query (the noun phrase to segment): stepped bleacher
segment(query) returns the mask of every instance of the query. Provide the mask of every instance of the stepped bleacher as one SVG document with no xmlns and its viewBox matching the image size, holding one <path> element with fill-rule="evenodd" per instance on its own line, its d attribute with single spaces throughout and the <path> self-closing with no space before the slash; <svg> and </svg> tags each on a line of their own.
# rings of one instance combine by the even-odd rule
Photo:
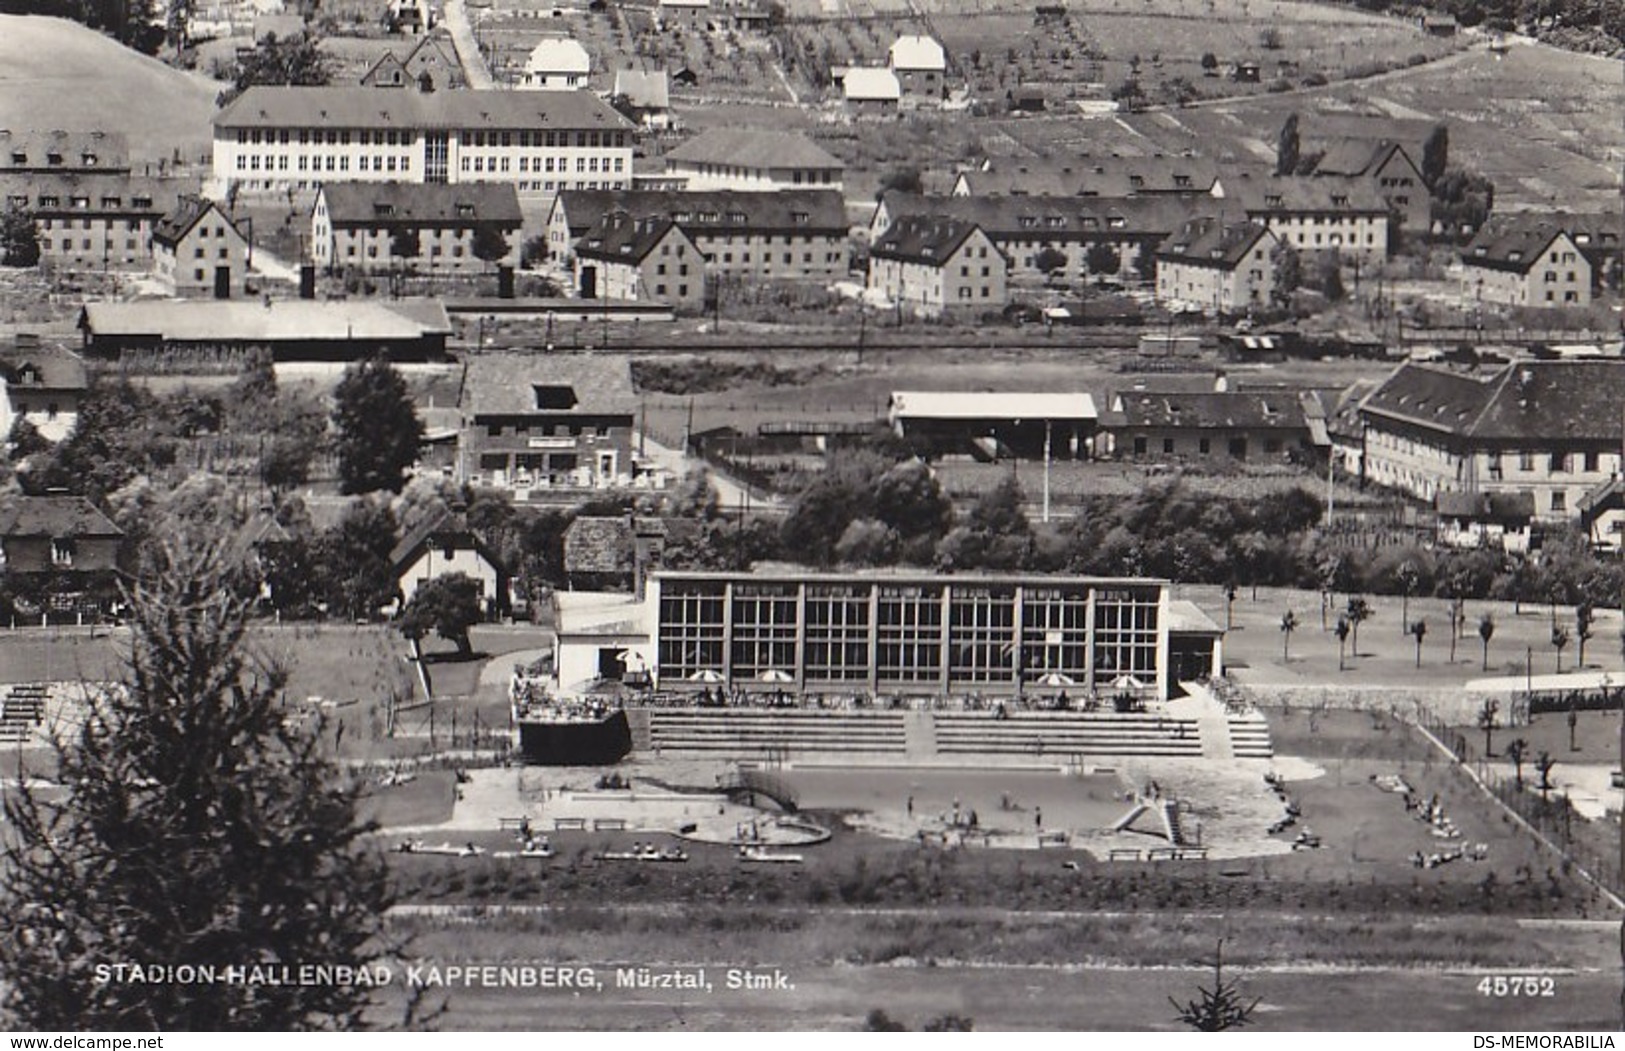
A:
<svg viewBox="0 0 1625 1051">
<path fill-rule="evenodd" d="M 648 712 L 650 745 L 661 753 L 693 753 L 742 757 L 778 758 L 812 753 L 905 755 L 906 749 L 905 712 L 835 712 L 816 710 L 700 709 L 653 709 Z"/>
<path fill-rule="evenodd" d="M 35 737 L 37 730 L 44 724 L 49 686 L 42 683 L 23 683 L 0 688 L 0 743 L 26 743 Z"/>
<path fill-rule="evenodd" d="M 1086 714 L 1026 712 L 997 717 L 987 712 L 940 712 L 935 714 L 937 748 L 940 754 L 994 754 L 1067 757 L 1076 756 L 1201 757 L 1202 751 L 1198 722 L 1189 718 L 1174 718 L 1152 714 L 1102 713 Z"/>
<path fill-rule="evenodd" d="M 1274 753 L 1268 723 L 1262 714 L 1256 711 L 1249 711 L 1244 713 L 1231 713 L 1228 717 L 1228 724 L 1234 757 L 1240 759 L 1272 759 Z"/>
</svg>

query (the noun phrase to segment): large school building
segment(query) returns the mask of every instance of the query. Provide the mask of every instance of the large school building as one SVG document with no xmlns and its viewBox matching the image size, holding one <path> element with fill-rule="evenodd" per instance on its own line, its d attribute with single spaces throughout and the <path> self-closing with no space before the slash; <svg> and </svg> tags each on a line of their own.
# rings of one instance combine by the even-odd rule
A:
<svg viewBox="0 0 1625 1051">
<path fill-rule="evenodd" d="M 561 686 L 645 670 L 659 690 L 710 689 L 921 696 L 969 695 L 1000 696 L 1069 690 L 1076 696 L 1130 692 L 1143 697 L 1168 697 L 1171 679 L 1204 674 L 1220 666 L 1218 633 L 1202 628 L 1186 632 L 1177 608 L 1171 614 L 1168 583 L 1160 580 L 1000 574 L 944 575 L 923 571 L 817 572 L 788 568 L 741 573 L 659 572 L 649 577 L 642 600 L 592 601 L 585 596 L 561 596 L 558 663 Z"/>
</svg>

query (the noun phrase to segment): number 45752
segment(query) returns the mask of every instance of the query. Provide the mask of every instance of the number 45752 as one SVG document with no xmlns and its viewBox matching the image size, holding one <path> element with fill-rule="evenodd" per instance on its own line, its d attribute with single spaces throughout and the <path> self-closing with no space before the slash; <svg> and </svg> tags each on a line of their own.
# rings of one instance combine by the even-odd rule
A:
<svg viewBox="0 0 1625 1051">
<path fill-rule="evenodd" d="M 1555 997 L 1555 980 L 1548 976 L 1519 976 L 1495 975 L 1483 977 L 1476 987 L 1479 994 L 1488 997 Z"/>
</svg>

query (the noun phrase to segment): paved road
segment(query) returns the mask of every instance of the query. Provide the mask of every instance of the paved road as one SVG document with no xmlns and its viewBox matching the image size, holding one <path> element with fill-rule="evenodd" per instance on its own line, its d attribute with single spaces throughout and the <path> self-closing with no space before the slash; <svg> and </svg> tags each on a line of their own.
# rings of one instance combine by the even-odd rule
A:
<svg viewBox="0 0 1625 1051">
<path fill-rule="evenodd" d="M 697 458 L 686 456 L 680 451 L 663 445 L 647 437 L 643 439 L 645 455 L 672 473 L 674 479 L 680 479 L 690 470 L 700 466 L 707 466 L 722 509 L 726 511 L 774 511 L 782 509 L 782 501 L 777 497 L 754 495 L 743 486 Z"/>
<path fill-rule="evenodd" d="M 464 0 L 446 0 L 444 7 L 444 21 L 452 37 L 454 47 L 464 71 L 465 78 L 471 88 L 479 90 L 491 90 L 495 85 L 477 45 L 469 20 Z"/>
</svg>

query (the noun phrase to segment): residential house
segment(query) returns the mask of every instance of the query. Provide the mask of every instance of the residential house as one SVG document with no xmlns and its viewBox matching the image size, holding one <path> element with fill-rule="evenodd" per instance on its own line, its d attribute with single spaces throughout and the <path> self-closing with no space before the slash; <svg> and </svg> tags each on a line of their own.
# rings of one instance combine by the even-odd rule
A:
<svg viewBox="0 0 1625 1051">
<path fill-rule="evenodd" d="M 946 94 L 947 59 L 942 45 L 931 37 L 922 35 L 901 35 L 893 42 L 888 51 L 888 66 L 895 73 L 904 95 L 912 99 L 938 103 Z"/>
<path fill-rule="evenodd" d="M 618 211 L 635 216 L 662 216 L 671 219 L 702 253 L 709 273 L 721 280 L 831 281 L 845 276 L 849 269 L 849 234 L 842 195 L 835 190 L 803 189 L 772 193 L 729 191 L 567 191 L 556 196 L 545 227 L 549 251 L 554 259 L 570 260 L 573 246 L 605 216 Z"/>
<path fill-rule="evenodd" d="M 1547 219 L 1564 230 L 1576 244 L 1591 266 L 1593 285 L 1593 296 L 1610 284 L 1610 276 L 1616 274 L 1621 265 L 1621 239 L 1622 217 L 1618 211 L 1598 212 L 1558 212 L 1548 214 Z"/>
<path fill-rule="evenodd" d="M 1261 79 L 1262 66 L 1256 60 L 1248 59 L 1234 61 L 1231 67 L 1230 80 L 1239 83 L 1259 83 Z"/>
<path fill-rule="evenodd" d="M 213 176 L 222 184 L 234 183 L 246 191 L 305 189 L 337 182 L 512 183 L 521 194 L 585 188 L 622 188 L 631 184 L 633 125 L 593 93 L 584 90 L 536 92 L 384 91 L 362 87 L 256 86 L 246 91 L 214 116 Z"/>
<path fill-rule="evenodd" d="M 0 195 L 5 205 L 32 214 L 36 224 L 42 267 L 62 271 L 88 270 L 138 272 L 148 270 L 152 254 L 151 235 L 164 210 L 163 203 L 174 199 L 177 188 L 192 189 L 195 184 L 108 172 L 0 174 Z"/>
<path fill-rule="evenodd" d="M 1387 258 L 1391 217 L 1387 203 L 1365 181 L 1291 176 L 1255 178 L 1238 177 L 1230 179 L 1227 201 L 1234 201 L 1248 220 L 1266 227 L 1275 238 L 1302 253 L 1338 252 L 1345 262 L 1376 264 Z"/>
<path fill-rule="evenodd" d="M 679 27 L 694 29 L 708 28 L 711 11 L 711 0 L 656 0 L 656 16 L 660 28 Z"/>
<path fill-rule="evenodd" d="M 130 170 L 127 136 L 118 132 L 18 129 L 0 128 L 0 176 L 12 174 L 57 174 L 94 172 L 128 174 Z"/>
<path fill-rule="evenodd" d="M 629 487 L 639 482 L 639 466 L 634 463 L 632 437 L 636 401 L 628 362 L 623 358 L 582 355 L 489 355 L 476 355 L 468 361 L 461 401 L 464 421 L 457 474 L 459 482 L 507 491 L 517 500 L 574 499 L 585 491 Z"/>
<path fill-rule="evenodd" d="M 878 239 L 899 217 L 941 215 L 977 225 L 1007 257 L 1009 281 L 1073 283 L 1088 278 L 1126 279 L 1137 273 L 1149 274 L 1155 249 L 1189 216 L 1190 203 L 1174 198 L 1105 199 L 1031 195 L 926 197 L 892 192 L 884 194 L 870 220 L 870 241 Z M 1103 244 L 1114 251 L 1097 270 L 1089 268 L 1090 249 Z M 1046 249 L 1061 253 L 1060 265 L 1046 272 L 1039 263 L 1055 263 L 1055 256 L 1045 256 Z"/>
<path fill-rule="evenodd" d="M 1268 305 L 1274 292 L 1274 265 L 1271 254 L 1277 241 L 1267 228 L 1256 222 L 1225 223 L 1210 217 L 1191 220 L 1168 238 L 1157 251 L 1156 300 L 1171 309 L 1197 310 L 1212 316 L 1234 315 Z"/>
<path fill-rule="evenodd" d="M 574 519 L 563 536 L 563 553 L 566 587 L 573 591 L 632 593 L 636 568 L 636 538 L 631 516 L 583 516 Z"/>
<path fill-rule="evenodd" d="M 152 239 L 154 273 L 160 283 L 173 294 L 212 292 L 216 298 L 229 298 L 234 288 L 240 289 L 246 279 L 251 250 L 248 240 L 233 220 L 214 202 L 200 196 L 185 196 L 153 226 Z"/>
<path fill-rule="evenodd" d="M 896 435 L 931 455 L 967 455 L 985 461 L 1010 456 L 1026 459 L 1085 459 L 1093 457 L 1098 416 L 1093 398 L 1084 392 L 993 391 L 895 391 L 888 402 L 888 419 Z"/>
<path fill-rule="evenodd" d="M 587 87 L 591 70 L 591 60 L 584 46 L 576 40 L 566 37 L 545 37 L 533 48 L 525 65 L 519 87 L 538 90 L 573 90 Z"/>
<path fill-rule="evenodd" d="M 1563 226 L 1540 215 L 1499 218 L 1485 227 L 1461 251 L 1461 297 L 1468 303 L 1540 308 L 1587 307 L 1592 302 L 1593 274 L 1591 261 Z"/>
<path fill-rule="evenodd" d="M 1286 388 L 1268 391 L 1127 389 L 1111 392 L 1108 410 L 1100 420 L 1108 450 L 1117 457 L 1156 460 L 1196 460 L 1215 459 L 1272 461 L 1317 459 L 1325 445 L 1323 427 L 1318 435 L 1311 426 L 1303 392 Z"/>
<path fill-rule="evenodd" d="M 934 317 L 949 313 L 977 313 L 1002 310 L 1006 302 L 1008 260 L 985 232 L 972 223 L 941 216 L 907 216 L 897 220 L 871 245 L 867 288 L 919 316 Z"/>
<path fill-rule="evenodd" d="M 1364 429 L 1364 479 L 1408 493 L 1422 501 L 1435 502 L 1440 493 L 1529 494 L 1536 523 L 1573 522 L 1586 497 L 1613 483 L 1621 474 L 1622 407 L 1625 403 L 1625 360 L 1516 361 L 1489 372 L 1470 372 L 1413 363 L 1402 365 L 1361 403 L 1360 414 Z M 1618 546 L 1620 516 L 1605 525 L 1602 543 Z"/>
<path fill-rule="evenodd" d="M 1485 493 L 1481 492 L 1446 491 L 1436 494 L 1436 541 L 1442 546 L 1467 549 L 1490 548 L 1511 553 L 1525 553 L 1530 549 L 1535 506 L 1534 495 L 1528 492 Z"/>
<path fill-rule="evenodd" d="M 1046 110 L 1048 103 L 1048 94 L 1043 87 L 1036 85 L 1020 85 L 1007 91 L 1006 97 L 1007 106 L 1011 111 L 1021 113 L 1040 113 Z"/>
<path fill-rule="evenodd" d="M 687 188 L 694 190 L 772 190 L 806 188 L 841 189 L 844 163 L 801 134 L 756 128 L 721 127 L 710 129 L 672 149 L 664 156 L 666 173 L 687 178 Z"/>
<path fill-rule="evenodd" d="M 1400 227 L 1413 234 L 1425 234 L 1431 227 L 1431 197 L 1417 163 L 1405 145 L 1385 139 L 1344 138 L 1330 142 L 1314 164 L 1313 176 L 1364 181 L 1386 202 Z"/>
<path fill-rule="evenodd" d="M 510 607 L 509 573 L 491 547 L 468 523 L 465 506 L 457 505 L 427 511 L 401 538 L 390 554 L 390 561 L 402 603 L 410 602 L 419 587 L 436 579 L 461 574 L 478 582 L 483 610 L 488 618 L 505 615 Z"/>
<path fill-rule="evenodd" d="M 428 92 L 467 87 L 448 32 L 441 28 L 425 35 L 401 58 L 397 58 L 393 50 L 387 52 L 361 77 L 362 86 L 386 88 L 411 88 Z"/>
<path fill-rule="evenodd" d="M 0 444 L 10 435 L 18 419 L 26 419 L 41 437 L 53 443 L 63 440 L 75 428 L 80 404 L 88 391 L 87 373 L 82 358 L 65 349 L 42 345 L 36 336 L 18 335 L 12 347 L 0 349 Z"/>
<path fill-rule="evenodd" d="M 848 112 L 860 116 L 884 117 L 896 114 L 903 94 L 895 72 L 883 67 L 848 67 L 839 78 L 845 107 Z"/>
<path fill-rule="evenodd" d="M 41 496 L 15 496 L 0 504 L 0 578 L 6 579 L 14 614 L 56 620 L 80 618 L 101 613 L 116 596 L 122 531 L 84 496 Z"/>
<path fill-rule="evenodd" d="M 623 69 L 616 72 L 612 97 L 621 111 L 642 126 L 654 130 L 665 130 L 671 126 L 668 76 L 664 70 L 642 71 Z"/>
<path fill-rule="evenodd" d="M 320 188 L 312 213 L 311 260 L 329 271 L 352 268 L 364 272 L 415 268 L 436 273 L 477 273 L 498 264 L 517 266 L 521 249 L 522 212 L 512 184 L 336 183 Z M 507 252 L 495 262 L 480 259 L 474 249 L 481 229 L 501 237 L 508 245 Z"/>
<path fill-rule="evenodd" d="M 1119 199 L 1132 197 L 1163 196 L 1183 198 L 1224 197 L 1227 177 L 1214 162 L 1199 157 L 1156 154 L 1134 157 L 1081 154 L 1075 157 L 1034 160 L 1019 158 L 989 160 L 977 169 L 958 173 L 951 193 L 957 196 L 1002 196 L 1019 195 L 1065 197 L 1069 196 Z"/>
<path fill-rule="evenodd" d="M 707 280 L 705 258 L 685 232 L 670 219 L 658 215 L 635 217 L 622 210 L 606 215 L 576 243 L 574 271 L 577 287 L 582 298 L 654 300 L 670 304 L 674 311 L 698 312 L 704 304 Z"/>
<path fill-rule="evenodd" d="M 1427 35 L 1446 38 L 1455 36 L 1458 29 L 1458 23 L 1455 17 L 1447 13 L 1437 14 L 1429 12 L 1421 15 L 1419 19 L 1420 26 Z"/>
</svg>

